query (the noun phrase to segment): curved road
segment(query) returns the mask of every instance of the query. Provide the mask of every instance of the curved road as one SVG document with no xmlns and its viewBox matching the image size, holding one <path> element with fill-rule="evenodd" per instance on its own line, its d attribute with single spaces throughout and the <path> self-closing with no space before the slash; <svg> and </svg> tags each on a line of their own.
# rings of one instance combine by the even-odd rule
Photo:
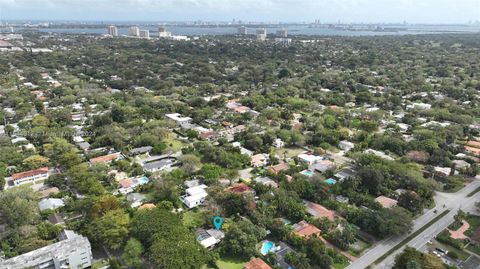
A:
<svg viewBox="0 0 480 269">
<path fill-rule="evenodd" d="M 475 180 L 456 193 L 436 193 L 435 199 L 436 207 L 426 211 L 421 216 L 414 220 L 412 233 L 418 230 L 435 218 L 440 213 L 447 209 L 451 210 L 450 212 L 409 242 L 408 245 L 418 249 L 422 247 L 431 239 L 437 235 L 446 228 L 453 222 L 453 218 L 460 208 L 465 211 L 470 211 L 475 210 L 475 202 L 479 201 L 480 197 L 480 191 L 471 197 L 466 196 L 480 186 L 480 178 L 477 176 Z M 408 234 L 400 236 L 389 238 L 376 243 L 375 246 L 366 252 L 354 262 L 347 267 L 347 269 L 365 269 L 375 261 L 401 242 L 408 237 Z M 402 248 L 389 256 L 374 268 L 377 269 L 383 269 L 392 268 L 394 261 L 394 257 L 404 249 Z M 433 213 L 436 209 L 437 213 Z"/>
</svg>

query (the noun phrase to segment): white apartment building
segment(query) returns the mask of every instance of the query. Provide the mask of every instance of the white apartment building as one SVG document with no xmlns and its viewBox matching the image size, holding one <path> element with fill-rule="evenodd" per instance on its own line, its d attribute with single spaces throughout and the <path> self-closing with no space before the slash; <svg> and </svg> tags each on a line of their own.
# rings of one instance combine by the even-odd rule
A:
<svg viewBox="0 0 480 269">
<path fill-rule="evenodd" d="M 136 26 L 133 26 L 128 29 L 128 35 L 130 36 L 139 37 L 140 35 L 140 28 Z"/>
<path fill-rule="evenodd" d="M 116 26 L 112 25 L 108 27 L 108 34 L 113 37 L 117 37 L 118 35 L 118 28 Z"/>
<path fill-rule="evenodd" d="M 59 237 L 60 241 L 56 243 L 43 247 L 21 255 L 5 260 L 0 259 L 0 269 L 16 269 L 20 268 L 57 269 L 72 268 L 79 269 L 90 268 L 92 264 L 92 258 L 91 245 L 87 238 L 69 230 L 65 230 Z"/>
</svg>

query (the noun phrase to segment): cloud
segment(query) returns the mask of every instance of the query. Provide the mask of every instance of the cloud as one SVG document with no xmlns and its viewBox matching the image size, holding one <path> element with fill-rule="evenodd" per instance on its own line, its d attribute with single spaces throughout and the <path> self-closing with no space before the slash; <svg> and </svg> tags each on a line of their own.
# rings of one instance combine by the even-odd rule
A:
<svg viewBox="0 0 480 269">
<path fill-rule="evenodd" d="M 140 19 L 163 18 L 183 20 L 196 19 L 206 19 L 244 18 L 254 20 L 268 20 L 299 21 L 317 19 L 324 21 L 335 21 L 339 19 L 343 21 L 422 21 L 449 22 L 453 21 L 462 22 L 469 20 L 480 19 L 480 0 L 338 0 L 0 0 L 0 8 L 3 16 L 32 17 L 72 19 L 93 18 L 102 19 Z"/>
</svg>

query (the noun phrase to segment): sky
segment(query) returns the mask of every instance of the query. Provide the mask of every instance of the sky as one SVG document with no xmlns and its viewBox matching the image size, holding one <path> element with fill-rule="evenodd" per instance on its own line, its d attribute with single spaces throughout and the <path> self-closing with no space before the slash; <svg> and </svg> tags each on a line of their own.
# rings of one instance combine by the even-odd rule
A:
<svg viewBox="0 0 480 269">
<path fill-rule="evenodd" d="M 403 22 L 414 23 L 463 23 L 480 20 L 480 0 L 0 0 L 0 20 L 44 20 L 48 21 L 59 20 L 102 21 L 192 21 L 196 20 L 209 21 L 229 21 L 233 19 L 245 21 L 266 22 L 310 22 L 318 19 L 322 22 L 353 22 L 378 23 L 382 22 L 393 23 Z"/>
</svg>

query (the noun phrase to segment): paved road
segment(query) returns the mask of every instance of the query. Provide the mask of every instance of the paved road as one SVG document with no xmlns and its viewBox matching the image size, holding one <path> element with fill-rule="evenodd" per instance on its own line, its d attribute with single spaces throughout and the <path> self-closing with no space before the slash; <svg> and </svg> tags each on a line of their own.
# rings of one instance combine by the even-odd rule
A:
<svg viewBox="0 0 480 269">
<path fill-rule="evenodd" d="M 427 241 L 434 237 L 443 230 L 453 221 L 453 217 L 461 206 L 463 210 L 473 210 L 475 202 L 480 199 L 480 192 L 471 197 L 465 197 L 470 193 L 480 186 L 480 180 L 477 179 L 456 193 L 437 193 L 435 197 L 436 207 L 426 211 L 421 216 L 414 220 L 412 233 L 418 230 L 436 217 L 440 213 L 447 209 L 452 210 L 450 212 L 430 227 L 409 242 L 408 245 L 419 248 L 425 245 Z M 402 236 L 394 237 L 380 241 L 372 248 L 365 253 L 358 259 L 347 267 L 347 269 L 364 269 L 391 249 L 409 236 L 403 234 Z M 381 269 L 391 268 L 393 263 L 394 258 L 398 251 L 391 255 L 381 263 L 374 268 Z M 437 213 L 434 212 L 436 209 Z"/>
</svg>

